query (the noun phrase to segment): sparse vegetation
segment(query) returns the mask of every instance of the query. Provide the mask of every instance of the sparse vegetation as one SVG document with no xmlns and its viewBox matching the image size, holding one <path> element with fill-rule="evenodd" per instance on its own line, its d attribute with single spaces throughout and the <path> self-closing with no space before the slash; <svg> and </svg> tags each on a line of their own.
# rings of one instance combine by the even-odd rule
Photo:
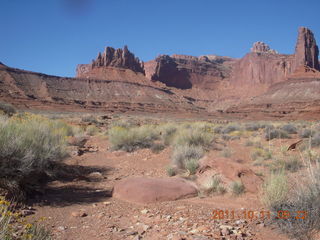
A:
<svg viewBox="0 0 320 240">
<path fill-rule="evenodd" d="M 130 152 L 140 148 L 150 148 L 155 140 L 159 138 L 159 134 L 158 134 L 153 126 L 144 125 L 140 127 L 127 128 L 118 126 L 114 126 L 109 129 L 108 133 L 108 137 L 112 147 L 115 150 L 122 150 Z"/>
<path fill-rule="evenodd" d="M 282 130 L 278 129 L 269 129 L 269 128 L 265 130 L 265 138 L 267 141 L 271 140 L 275 138 L 283 139 L 290 138 L 289 134 L 286 132 Z"/>
<path fill-rule="evenodd" d="M 281 206 L 285 201 L 287 196 L 288 191 L 287 176 L 286 177 L 284 170 L 273 173 L 271 175 L 264 185 L 264 194 L 263 199 L 262 199 L 266 206 L 267 206 L 272 209 L 273 209 L 277 206 Z"/>
<path fill-rule="evenodd" d="M 209 194 L 212 193 L 223 194 L 227 191 L 221 180 L 220 176 L 216 175 L 213 176 L 209 178 L 203 183 L 202 187 L 205 192 Z"/>
<path fill-rule="evenodd" d="M 308 138 L 312 136 L 313 135 L 313 131 L 312 133 L 311 129 L 303 129 L 299 131 L 299 137 L 302 138 Z"/>
<path fill-rule="evenodd" d="M 179 146 L 175 147 L 174 152 L 173 150 L 172 161 L 173 165 L 181 169 L 185 169 L 186 165 L 185 165 L 187 161 L 192 160 L 197 160 L 203 157 L 204 153 L 203 148 L 199 146 L 195 146 L 181 145 L 183 146 Z"/>
<path fill-rule="evenodd" d="M 1 111 L 5 114 L 9 116 L 11 116 L 16 113 L 16 110 L 13 105 L 8 103 L 2 102 L 0 102 L 0 113 Z"/>
<path fill-rule="evenodd" d="M 97 128 L 97 127 L 93 125 L 89 125 L 86 129 L 86 133 L 91 136 L 93 136 L 97 134 L 98 134 L 99 130 L 99 128 Z"/>
<path fill-rule="evenodd" d="M 296 134 L 297 132 L 297 128 L 292 124 L 286 124 L 282 126 L 281 129 L 282 130 L 289 134 Z"/>
<path fill-rule="evenodd" d="M 66 137 L 68 132 L 63 125 L 58 122 L 34 115 L 27 114 L 22 117 L 0 118 L 0 187 L 7 190 L 14 198 L 23 198 L 24 193 L 34 192 L 47 177 L 50 171 L 52 164 L 57 161 L 61 161 L 66 155 Z"/>
<path fill-rule="evenodd" d="M 230 158 L 232 156 L 232 152 L 230 148 L 227 147 L 223 149 L 221 153 L 221 156 L 226 158 Z"/>
<path fill-rule="evenodd" d="M 230 186 L 231 190 L 231 191 L 233 194 L 234 195 L 238 196 L 244 193 L 245 192 L 245 188 L 242 182 L 240 181 L 235 181 L 233 182 L 232 182 Z"/>
<path fill-rule="evenodd" d="M 51 240 L 50 232 L 46 230 L 43 226 L 38 223 L 28 223 L 19 213 L 12 211 L 10 207 L 11 203 L 4 200 L 0 198 L 0 239 L 5 240 Z"/>
</svg>

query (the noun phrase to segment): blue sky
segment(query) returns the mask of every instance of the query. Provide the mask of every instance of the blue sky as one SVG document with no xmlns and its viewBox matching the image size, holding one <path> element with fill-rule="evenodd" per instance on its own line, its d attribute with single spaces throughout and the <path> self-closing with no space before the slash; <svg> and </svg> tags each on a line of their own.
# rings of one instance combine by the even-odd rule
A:
<svg viewBox="0 0 320 240">
<path fill-rule="evenodd" d="M 0 61 L 10 66 L 60 76 L 74 76 L 76 65 L 80 63 L 89 63 L 106 45 L 118 48 L 126 44 L 134 54 L 144 61 L 150 60 L 161 54 L 170 54 L 177 53 L 197 56 L 208 54 L 214 54 L 239 58 L 245 55 L 254 41 L 263 41 L 281 53 L 293 53 L 299 26 L 305 26 L 312 29 L 320 46 L 320 20 L 319 16 L 320 0 L 179 0 L 27 0 L 1 0 L 0 15 Z"/>
</svg>

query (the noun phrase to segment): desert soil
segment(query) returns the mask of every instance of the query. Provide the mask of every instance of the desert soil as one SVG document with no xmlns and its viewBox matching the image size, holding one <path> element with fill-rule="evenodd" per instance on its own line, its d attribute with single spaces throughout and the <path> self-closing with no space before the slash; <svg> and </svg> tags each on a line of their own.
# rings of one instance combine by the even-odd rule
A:
<svg viewBox="0 0 320 240">
<path fill-rule="evenodd" d="M 90 152 L 86 152 L 82 155 L 71 157 L 66 161 L 68 165 L 80 165 L 88 174 L 82 178 L 51 182 L 44 195 L 32 201 L 35 214 L 28 217 L 33 220 L 45 217 L 44 224 L 52 231 L 54 239 L 68 240 L 133 239 L 162 239 L 243 239 L 265 240 L 278 239 L 282 240 L 289 239 L 280 234 L 274 226 L 270 225 L 268 220 L 255 219 L 251 220 L 240 217 L 233 219 L 216 220 L 212 219 L 212 210 L 219 209 L 240 212 L 244 210 L 260 211 L 264 210 L 259 198 L 259 194 L 246 193 L 237 198 L 228 193 L 222 196 L 202 196 L 174 201 L 140 205 L 120 200 L 112 197 L 112 187 L 120 180 L 130 176 L 161 177 L 167 177 L 166 168 L 170 160 L 170 147 L 157 154 L 153 153 L 148 149 L 144 149 L 129 153 L 121 151 L 110 151 L 108 141 L 98 136 L 90 138 L 87 144 L 92 147 Z M 241 152 L 235 159 L 245 166 L 251 164 L 247 160 L 242 161 L 238 159 L 248 159 L 248 151 L 244 151 L 243 143 L 232 141 L 233 150 Z M 215 153 L 210 151 L 208 157 L 214 157 Z M 90 175 L 89 172 L 99 172 Z"/>
</svg>

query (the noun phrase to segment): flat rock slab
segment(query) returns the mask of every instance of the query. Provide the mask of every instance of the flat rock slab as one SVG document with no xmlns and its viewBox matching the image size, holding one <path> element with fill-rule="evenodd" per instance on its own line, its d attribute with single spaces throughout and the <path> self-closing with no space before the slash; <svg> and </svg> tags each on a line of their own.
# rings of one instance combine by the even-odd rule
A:
<svg viewBox="0 0 320 240">
<path fill-rule="evenodd" d="M 113 197 L 119 198 L 119 199 L 131 202 L 143 204 L 148 203 L 153 203 L 157 202 L 170 201 L 197 196 L 198 191 L 194 184 L 191 182 L 181 178 L 153 178 L 135 177 L 131 177 L 122 180 L 114 186 Z"/>
</svg>

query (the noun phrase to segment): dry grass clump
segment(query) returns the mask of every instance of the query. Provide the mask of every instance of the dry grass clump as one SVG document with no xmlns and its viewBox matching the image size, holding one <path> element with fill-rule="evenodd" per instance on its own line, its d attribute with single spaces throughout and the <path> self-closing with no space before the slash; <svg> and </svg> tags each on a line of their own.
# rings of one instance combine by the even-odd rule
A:
<svg viewBox="0 0 320 240">
<path fill-rule="evenodd" d="M 245 192 L 245 188 L 242 182 L 240 181 L 235 181 L 231 183 L 230 186 L 231 192 L 234 194 L 232 195 L 238 196 L 244 193 Z"/>
<path fill-rule="evenodd" d="M 284 171 L 280 171 L 272 173 L 271 174 L 271 175 L 267 181 L 265 183 L 263 187 L 264 193 L 262 200 L 266 206 L 267 206 L 272 209 L 277 206 L 281 206 L 286 200 L 288 192 L 287 176 L 286 176 Z"/>
<path fill-rule="evenodd" d="M 111 127 L 108 131 L 108 138 L 111 144 L 112 150 L 123 150 L 129 152 L 133 151 L 140 148 L 149 148 L 153 145 L 154 141 L 159 138 L 159 134 L 157 130 L 151 125 L 144 125 L 139 127 L 125 128 L 126 127 L 115 126 Z"/>
<path fill-rule="evenodd" d="M 52 164 L 63 159 L 67 155 L 66 148 L 66 139 L 68 131 L 64 124 L 35 115 L 26 114 L 22 117 L 0 118 L 0 187 L 6 190 L 18 199 L 21 194 L 32 192 L 43 182 L 45 177 L 49 174 Z"/>
<path fill-rule="evenodd" d="M 280 212 L 286 211 L 290 215 L 284 219 L 278 218 L 273 221 L 278 225 L 280 229 L 294 239 L 317 239 L 315 235 L 320 229 L 320 206 L 319 202 L 320 196 L 320 167 L 318 161 L 314 164 L 307 158 L 303 160 L 308 166 L 305 174 L 297 179 L 288 180 L 284 170 L 272 173 L 268 181 L 265 183 L 264 188 L 263 202 L 268 206 L 275 216 Z"/>
<path fill-rule="evenodd" d="M 207 149 L 211 146 L 213 138 L 213 134 L 211 132 L 207 132 L 198 128 L 190 128 L 188 129 L 182 129 L 178 131 L 174 140 L 174 145 L 180 146 L 184 145 L 191 146 L 200 146 L 206 149 Z"/>
<path fill-rule="evenodd" d="M 9 116 L 11 116 L 16 113 L 16 110 L 13 105 L 8 103 L 2 102 L 0 102 L 0 113 L 1 111 L 5 114 Z"/>
<path fill-rule="evenodd" d="M 86 129 L 86 134 L 90 135 L 88 136 L 93 136 L 98 134 L 100 130 L 99 128 L 94 125 L 89 125 Z"/>
<path fill-rule="evenodd" d="M 289 134 L 296 134 L 298 132 L 296 126 L 295 126 L 292 124 L 289 123 L 284 125 L 281 127 L 281 131 L 282 130 L 288 133 Z"/>
<path fill-rule="evenodd" d="M 241 126 L 239 124 L 233 123 L 234 124 L 230 124 L 225 127 L 222 131 L 223 134 L 228 134 L 235 131 L 239 131 L 241 130 Z"/>
<path fill-rule="evenodd" d="M 196 161 L 203 157 L 204 155 L 204 151 L 202 147 L 200 146 L 193 146 L 183 145 L 181 146 L 176 146 L 173 151 L 172 158 L 171 156 L 172 164 L 172 165 L 180 169 L 186 169 L 187 163 L 188 162 L 192 161 Z M 193 163 L 189 164 L 192 165 L 192 164 Z"/>
<path fill-rule="evenodd" d="M 205 193 L 210 194 L 212 193 L 223 194 L 227 192 L 227 190 L 222 181 L 221 180 L 220 176 L 216 175 L 213 176 L 209 178 L 203 183 L 201 187 Z"/>
<path fill-rule="evenodd" d="M 246 129 L 244 130 L 251 131 L 257 131 L 261 128 L 262 128 L 261 124 L 255 122 L 251 122 L 246 124 L 245 124 L 244 128 Z"/>
<path fill-rule="evenodd" d="M 312 137 L 314 133 L 313 133 L 311 129 L 305 128 L 307 129 L 301 129 L 298 134 L 300 138 L 307 138 Z"/>
<path fill-rule="evenodd" d="M 280 129 L 271 129 L 267 128 L 269 129 L 265 129 L 265 139 L 268 141 L 276 138 L 281 139 L 286 139 L 291 138 L 289 134 L 287 132 Z"/>
</svg>

